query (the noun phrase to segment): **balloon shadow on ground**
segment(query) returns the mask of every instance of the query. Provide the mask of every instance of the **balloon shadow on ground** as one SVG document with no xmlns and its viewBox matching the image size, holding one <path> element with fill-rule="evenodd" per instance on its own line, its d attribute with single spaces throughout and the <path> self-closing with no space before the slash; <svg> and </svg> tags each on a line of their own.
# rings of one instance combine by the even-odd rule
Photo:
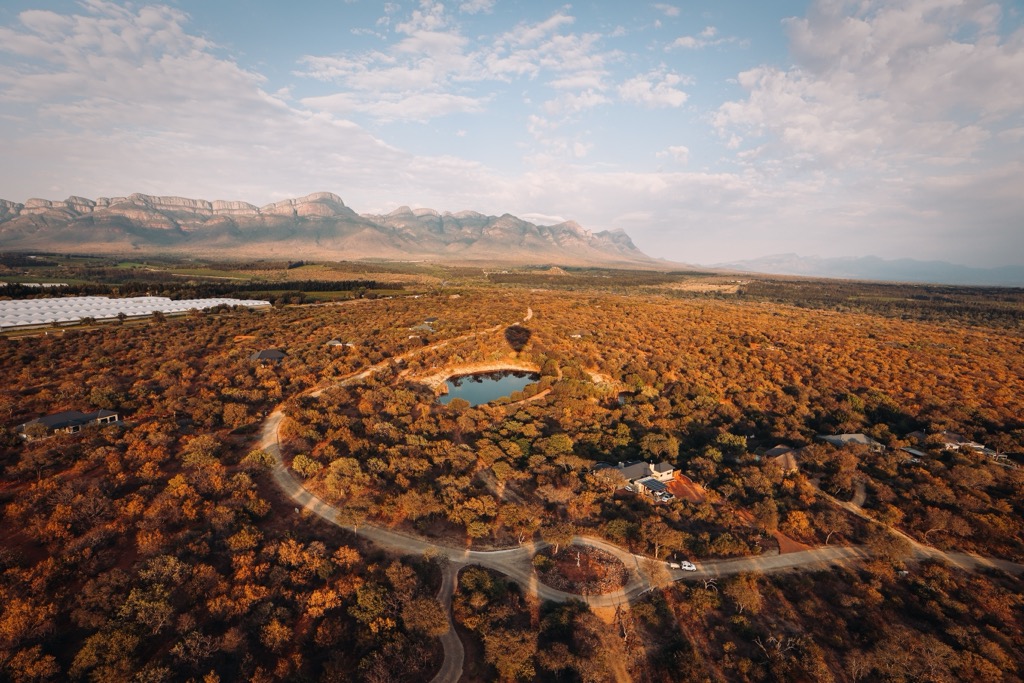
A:
<svg viewBox="0 0 1024 683">
<path fill-rule="evenodd" d="M 531 338 L 532 333 L 529 329 L 518 324 L 509 326 L 505 331 L 504 334 L 506 340 L 512 349 L 518 353 L 524 348 Z"/>
</svg>

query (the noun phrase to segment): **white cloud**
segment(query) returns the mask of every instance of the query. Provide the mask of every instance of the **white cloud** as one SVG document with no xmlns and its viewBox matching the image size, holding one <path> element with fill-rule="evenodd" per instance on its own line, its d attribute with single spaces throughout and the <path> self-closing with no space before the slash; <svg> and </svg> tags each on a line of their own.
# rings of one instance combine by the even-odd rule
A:
<svg viewBox="0 0 1024 683">
<path fill-rule="evenodd" d="M 680 16 L 680 8 L 676 6 L 662 3 L 658 3 L 651 6 L 662 13 L 667 17 L 676 17 Z"/>
<path fill-rule="evenodd" d="M 1024 109 L 1024 29 L 1003 42 L 992 31 L 990 12 L 978 12 L 978 3 L 937 5 L 929 0 L 907 0 L 898 4 L 865 1 L 854 16 L 840 15 L 836 4 L 816 3 L 807 18 L 790 20 L 788 25 L 798 66 L 787 71 L 765 65 L 740 74 L 740 84 L 749 94 L 747 99 L 723 104 L 713 118 L 722 136 L 764 137 L 777 146 L 776 153 L 836 168 L 857 167 L 889 168 L 894 164 L 947 164 L 971 160 L 983 152 L 991 136 L 990 125 L 1007 114 Z"/>
<path fill-rule="evenodd" d="M 396 121 L 407 120 L 423 122 L 452 113 L 474 113 L 484 111 L 487 101 L 483 99 L 438 92 L 439 93 L 412 93 L 379 97 L 371 101 L 345 93 L 303 98 L 302 104 L 312 109 L 342 115 L 357 113 L 369 114 L 381 121 Z"/>
<path fill-rule="evenodd" d="M 564 93 L 557 98 L 544 102 L 544 109 L 550 115 L 559 116 L 574 115 L 584 111 L 610 102 L 610 98 L 592 89 L 576 93 Z"/>
<path fill-rule="evenodd" d="M 442 3 L 431 0 L 421 0 L 419 9 L 413 11 L 408 21 L 396 25 L 395 31 L 411 35 L 422 32 L 433 32 L 445 28 L 448 23 L 445 13 L 445 8 Z"/>
<path fill-rule="evenodd" d="M 124 6 L 89 0 L 75 16 L 32 10 L 0 30 L 0 188 L 8 198 L 118 195 L 133 191 L 264 202 L 321 189 L 337 191 L 359 211 L 390 210 L 402 203 L 445 209 L 569 217 L 594 230 L 622 227 L 649 253 L 698 262 L 728 261 L 777 251 L 901 255 L 980 262 L 1020 260 L 1024 209 L 1024 127 L 1024 33 L 980 0 L 901 0 L 814 4 L 806 17 L 787 22 L 795 66 L 751 65 L 734 82 L 744 95 L 704 113 L 692 80 L 651 60 L 652 52 L 624 54 L 606 47 L 610 35 L 592 32 L 565 9 L 499 33 L 468 37 L 468 8 L 424 2 L 407 11 L 396 5 L 384 11 L 386 40 L 371 50 L 309 56 L 302 64 L 302 83 L 274 83 L 224 54 L 226 50 L 191 31 L 188 17 L 173 8 Z M 441 142 L 470 156 L 412 154 L 379 139 L 356 121 L 424 121 L 454 113 L 488 114 L 499 105 L 523 109 L 493 112 L 527 129 L 494 128 L 494 149 L 518 151 L 527 172 L 497 170 L 473 159 L 483 128 L 456 120 L 429 130 Z M 672 171 L 627 172 L 610 156 L 602 134 L 637 113 L 612 101 L 639 107 L 694 108 L 693 126 L 705 121 L 721 136 L 721 165 L 671 141 L 701 139 L 701 130 L 635 128 L 636 157 Z M 690 36 L 695 46 L 726 40 L 710 25 Z M 646 122 L 681 116 L 671 112 L 638 113 Z"/>
<path fill-rule="evenodd" d="M 674 86 L 691 83 L 688 79 L 673 72 L 666 72 L 662 70 L 657 70 L 644 74 L 638 75 L 626 81 L 619 86 L 618 92 L 623 101 L 640 104 L 646 107 L 681 107 L 688 98 L 687 93 Z"/>
<path fill-rule="evenodd" d="M 4 192 L 22 200 L 44 187 L 56 197 L 71 195 L 110 196 L 134 191 L 261 202 L 322 188 L 364 187 L 369 195 L 398 181 L 391 168 L 408 163 L 408 155 L 375 138 L 362 128 L 346 120 L 291 107 L 286 101 L 261 89 L 266 79 L 216 54 L 218 47 L 185 31 L 187 17 L 173 9 L 144 7 L 134 11 L 95 1 L 86 6 L 87 13 L 68 17 L 36 12 L 24 16 L 20 25 L 0 28 L 0 107 L 5 115 L 0 131 L 6 158 L 21 160 L 17 174 L 3 173 Z"/>
<path fill-rule="evenodd" d="M 563 12 L 559 12 L 545 20 L 534 24 L 523 22 L 519 24 L 499 39 L 499 44 L 503 42 L 512 45 L 524 46 L 535 45 L 550 35 L 556 34 L 561 27 L 570 25 L 575 22 L 575 18 Z"/>
<path fill-rule="evenodd" d="M 679 37 L 668 46 L 668 50 L 675 48 L 694 50 L 702 49 L 706 47 L 718 46 L 723 44 L 742 43 L 736 37 L 726 37 L 716 38 L 718 31 L 715 26 L 706 26 L 697 36 L 689 35 Z"/>
<path fill-rule="evenodd" d="M 459 5 L 459 10 L 464 13 L 468 14 L 489 13 L 493 11 L 496 0 L 469 0 Z"/>
<path fill-rule="evenodd" d="M 386 121 L 403 120 L 423 121 L 452 113 L 477 113 L 483 111 L 491 97 L 482 90 L 489 83 L 496 87 L 520 78 L 539 79 L 562 94 L 543 105 L 549 113 L 574 112 L 609 101 L 606 97 L 595 95 L 607 89 L 608 62 L 617 58 L 617 53 L 600 49 L 600 34 L 567 32 L 576 19 L 562 11 L 536 23 L 523 22 L 491 39 L 468 40 L 457 27 L 450 27 L 442 5 L 424 0 L 408 21 L 398 23 L 395 30 L 406 36 L 386 49 L 324 56 L 307 56 L 302 59 L 303 70 L 297 74 L 339 86 L 338 93 L 310 96 L 302 101 L 307 106 L 334 112 L 354 112 Z"/>
<path fill-rule="evenodd" d="M 764 65 L 740 73 L 739 82 L 747 97 L 721 105 L 712 120 L 729 148 L 739 148 L 737 159 L 752 172 L 799 178 L 823 172 L 833 179 L 834 202 L 847 202 L 862 234 L 861 254 L 874 243 L 891 242 L 895 233 L 920 246 L 919 257 L 969 259 L 1001 263 L 997 244 L 1015 244 L 1024 253 L 1019 218 L 1024 212 L 1021 140 L 1006 132 L 1018 127 L 1024 104 L 1024 29 L 1004 27 L 997 7 L 980 1 L 944 2 L 930 0 L 868 1 L 857 3 L 814 2 L 806 17 L 787 21 L 795 65 L 787 69 Z"/>
<path fill-rule="evenodd" d="M 670 146 L 666 149 L 656 154 L 660 158 L 670 158 L 679 163 L 685 165 L 689 162 L 690 152 L 689 148 L 685 146 L 680 145 L 676 146 Z"/>
</svg>

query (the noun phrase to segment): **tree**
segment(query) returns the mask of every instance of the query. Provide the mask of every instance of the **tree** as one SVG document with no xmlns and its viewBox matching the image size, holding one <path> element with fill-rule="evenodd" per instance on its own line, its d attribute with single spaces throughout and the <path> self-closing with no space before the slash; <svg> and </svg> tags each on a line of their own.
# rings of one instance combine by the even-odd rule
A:
<svg viewBox="0 0 1024 683">
<path fill-rule="evenodd" d="M 654 552 L 655 558 L 660 558 L 661 549 L 668 548 L 675 550 L 681 550 L 686 540 L 686 533 L 668 526 L 660 517 L 647 517 L 641 523 L 640 532 L 645 541 L 650 545 L 654 546 Z"/>
<path fill-rule="evenodd" d="M 372 633 L 376 634 L 393 629 L 396 625 L 392 615 L 392 609 L 386 588 L 377 582 L 368 582 L 356 589 L 356 603 L 349 608 L 349 613 L 359 621 L 368 627 Z"/>
<path fill-rule="evenodd" d="M 555 521 L 541 526 L 540 531 L 541 538 L 546 542 L 554 546 L 554 555 L 558 554 L 561 546 L 570 544 L 576 533 L 576 529 L 571 523 Z"/>
<path fill-rule="evenodd" d="M 507 503 L 499 506 L 497 521 L 511 533 L 515 535 L 520 544 L 533 535 L 541 525 L 541 511 L 535 506 L 513 503 Z"/>
<path fill-rule="evenodd" d="M 298 454 L 293 458 L 292 465 L 292 469 L 299 473 L 302 477 L 307 479 L 316 475 L 322 469 L 322 465 L 305 454 Z"/>
<path fill-rule="evenodd" d="M 418 632 L 430 637 L 440 637 L 449 631 L 448 617 L 440 603 L 436 599 L 425 597 L 417 597 L 405 603 L 402 609 L 402 620 L 408 630 Z"/>
<path fill-rule="evenodd" d="M 490 633 L 484 634 L 485 659 L 496 668 L 502 681 L 510 681 L 531 679 L 536 675 L 535 664 L 535 656 L 537 652 L 537 634 L 528 630 L 508 629 L 497 629 Z"/>
<path fill-rule="evenodd" d="M 338 509 L 336 520 L 339 525 L 352 528 L 354 534 L 358 534 L 359 526 L 365 522 L 368 517 L 368 511 L 364 508 L 352 506 L 347 506 Z"/>
<path fill-rule="evenodd" d="M 145 627 L 151 635 L 158 635 L 168 624 L 176 612 L 170 602 L 170 591 L 161 584 L 155 584 L 148 589 L 140 588 L 133 588 L 118 613 L 121 617 L 130 619 Z"/>
<path fill-rule="evenodd" d="M 765 532 L 770 533 L 777 531 L 779 521 L 778 512 L 778 508 L 774 500 L 767 498 L 753 505 L 752 512 L 756 526 Z"/>
<path fill-rule="evenodd" d="M 745 611 L 755 614 L 759 612 L 763 605 L 763 599 L 759 590 L 757 577 L 751 574 L 740 574 L 727 583 L 723 589 L 723 593 L 732 600 L 741 614 Z"/>
<path fill-rule="evenodd" d="M 846 514 L 832 507 L 829 507 L 824 510 L 816 514 L 814 518 L 815 524 L 819 530 L 826 533 L 825 545 L 828 545 L 830 539 L 833 534 L 837 533 L 847 536 L 852 532 L 852 528 Z"/>
<path fill-rule="evenodd" d="M 571 437 L 564 433 L 559 432 L 545 439 L 538 440 L 534 445 L 538 450 L 552 460 L 564 455 L 570 455 L 573 451 L 574 443 Z"/>
<path fill-rule="evenodd" d="M 640 443 L 642 449 L 647 453 L 654 457 L 670 459 L 674 459 L 678 457 L 679 451 L 679 442 L 674 436 L 655 433 L 650 433 L 642 437 Z"/>
<path fill-rule="evenodd" d="M 884 560 L 898 560 L 907 558 L 912 552 L 912 545 L 903 537 L 878 524 L 870 524 L 865 535 L 865 543 L 875 556 Z"/>
<path fill-rule="evenodd" d="M 34 683 L 40 681 L 55 680 L 61 669 L 53 655 L 44 654 L 39 644 L 32 647 L 20 650 L 12 656 L 7 664 L 6 669 L 13 683 Z"/>
</svg>

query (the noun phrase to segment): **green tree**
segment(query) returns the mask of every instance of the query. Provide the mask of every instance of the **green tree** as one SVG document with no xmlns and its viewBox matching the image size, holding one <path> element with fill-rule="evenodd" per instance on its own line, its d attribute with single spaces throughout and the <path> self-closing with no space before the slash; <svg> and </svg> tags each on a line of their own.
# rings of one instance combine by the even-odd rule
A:
<svg viewBox="0 0 1024 683">
<path fill-rule="evenodd" d="M 298 454 L 293 458 L 292 465 L 292 469 L 299 473 L 302 477 L 307 479 L 316 475 L 322 469 L 322 465 L 305 454 Z"/>
</svg>

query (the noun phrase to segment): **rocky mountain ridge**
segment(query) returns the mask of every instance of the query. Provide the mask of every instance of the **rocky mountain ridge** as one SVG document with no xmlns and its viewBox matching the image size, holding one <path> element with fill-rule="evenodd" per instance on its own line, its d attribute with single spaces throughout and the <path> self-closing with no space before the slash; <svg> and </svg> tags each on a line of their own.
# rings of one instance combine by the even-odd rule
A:
<svg viewBox="0 0 1024 683">
<path fill-rule="evenodd" d="M 385 215 L 357 214 L 332 192 L 319 192 L 258 207 L 247 202 L 197 199 L 139 194 L 120 197 L 90 199 L 74 196 L 62 201 L 30 199 L 21 204 L 0 199 L 0 249 L 65 251 L 178 253 L 217 252 L 219 256 L 316 258 L 327 259 L 393 258 L 534 263 L 557 262 L 569 265 L 651 264 L 623 231 L 592 232 L 571 221 L 553 225 L 537 225 L 511 215 L 490 216 L 473 211 L 447 212 L 403 206 Z"/>
</svg>

